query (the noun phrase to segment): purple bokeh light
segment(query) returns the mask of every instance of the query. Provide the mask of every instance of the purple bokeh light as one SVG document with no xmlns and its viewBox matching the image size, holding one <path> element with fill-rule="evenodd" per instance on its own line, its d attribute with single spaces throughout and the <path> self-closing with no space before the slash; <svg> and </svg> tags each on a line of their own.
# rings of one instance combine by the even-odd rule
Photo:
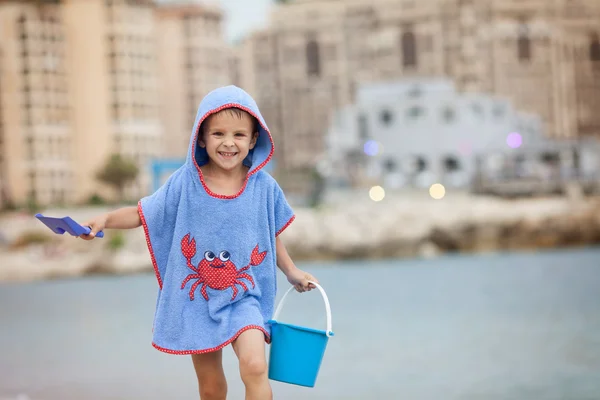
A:
<svg viewBox="0 0 600 400">
<path fill-rule="evenodd" d="M 364 153 L 370 156 L 374 156 L 378 154 L 379 150 L 379 146 L 377 142 L 372 140 L 368 140 L 364 145 Z"/>
<path fill-rule="evenodd" d="M 519 148 L 522 144 L 522 138 L 520 134 L 518 133 L 510 133 L 508 136 L 506 141 L 509 147 L 514 148 Z"/>
</svg>

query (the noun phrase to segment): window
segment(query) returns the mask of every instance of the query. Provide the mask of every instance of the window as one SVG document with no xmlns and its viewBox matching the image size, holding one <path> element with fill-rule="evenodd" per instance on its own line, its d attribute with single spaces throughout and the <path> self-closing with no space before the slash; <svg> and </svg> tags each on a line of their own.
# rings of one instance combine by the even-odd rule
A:
<svg viewBox="0 0 600 400">
<path fill-rule="evenodd" d="M 19 16 L 18 22 L 20 34 L 20 38 L 23 42 L 24 41 L 27 39 L 27 34 L 26 27 L 27 21 L 25 16 L 23 14 L 20 18 Z"/>
<path fill-rule="evenodd" d="M 425 110 L 422 107 L 418 106 L 412 106 L 414 107 L 410 107 L 407 111 L 407 118 L 412 119 L 416 119 L 425 114 Z"/>
<path fill-rule="evenodd" d="M 387 159 L 384 163 L 384 170 L 387 172 L 393 172 L 397 171 L 397 164 L 394 160 L 390 159 Z"/>
<path fill-rule="evenodd" d="M 369 138 L 368 125 L 368 121 L 366 116 L 361 114 L 358 118 L 358 125 L 359 135 L 360 139 L 365 140 Z"/>
<path fill-rule="evenodd" d="M 393 114 L 388 110 L 383 110 L 380 114 L 380 119 L 383 125 L 388 126 L 390 125 L 393 119 Z"/>
<path fill-rule="evenodd" d="M 593 33 L 591 37 L 590 44 L 590 60 L 594 62 L 600 62 L 600 39 L 597 33 Z"/>
<path fill-rule="evenodd" d="M 417 67 L 417 54 L 416 39 L 414 34 L 409 29 L 403 33 L 401 37 L 402 59 L 402 63 L 404 67 Z"/>
<path fill-rule="evenodd" d="M 312 39 L 306 44 L 306 56 L 308 68 L 308 76 L 320 76 L 321 70 L 319 48 L 319 46 L 316 40 Z"/>
<path fill-rule="evenodd" d="M 540 156 L 541 161 L 545 164 L 550 165 L 558 165 L 560 162 L 560 156 L 558 153 L 546 152 Z"/>
<path fill-rule="evenodd" d="M 521 61 L 527 61 L 531 59 L 531 42 L 529 30 L 528 25 L 523 24 L 519 28 L 517 48 L 518 46 L 518 59 Z"/>
<path fill-rule="evenodd" d="M 447 156 L 444 160 L 443 162 L 445 171 L 450 172 L 454 172 L 460 170 L 460 163 L 458 159 L 456 157 L 452 156 Z"/>
<path fill-rule="evenodd" d="M 20 35 L 21 52 L 23 67 L 23 71 L 27 70 L 27 66 L 28 57 L 29 53 L 27 44 L 26 21 L 25 16 L 21 16 L 18 20 Z"/>
<path fill-rule="evenodd" d="M 113 118 L 116 120 L 120 119 L 119 111 L 120 105 L 119 107 L 119 103 L 115 102 L 114 101 L 112 106 L 113 112 Z"/>
<path fill-rule="evenodd" d="M 445 107 L 442 113 L 443 120 L 447 123 L 449 123 L 453 122 L 456 118 L 456 112 L 454 108 L 449 106 Z"/>
<path fill-rule="evenodd" d="M 425 158 L 420 156 L 416 158 L 416 166 L 417 172 L 424 172 L 427 168 L 427 162 Z"/>
</svg>

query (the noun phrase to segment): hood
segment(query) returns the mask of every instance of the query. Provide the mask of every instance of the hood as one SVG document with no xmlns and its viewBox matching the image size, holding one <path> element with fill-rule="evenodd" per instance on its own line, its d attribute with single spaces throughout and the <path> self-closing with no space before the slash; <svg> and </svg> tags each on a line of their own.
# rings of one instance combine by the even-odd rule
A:
<svg viewBox="0 0 600 400">
<path fill-rule="evenodd" d="M 208 155 L 205 149 L 198 145 L 199 130 L 202 123 L 207 117 L 224 109 L 231 108 L 237 108 L 246 111 L 257 119 L 259 123 L 259 133 L 255 147 L 249 153 L 243 163 L 249 167 L 248 177 L 253 174 L 265 166 L 271 159 L 274 149 L 272 137 L 254 99 L 246 92 L 241 88 L 231 85 L 214 90 L 205 96 L 199 106 L 192 133 L 187 157 L 186 164 L 195 168 L 200 172 L 200 167 L 208 162 Z"/>
</svg>

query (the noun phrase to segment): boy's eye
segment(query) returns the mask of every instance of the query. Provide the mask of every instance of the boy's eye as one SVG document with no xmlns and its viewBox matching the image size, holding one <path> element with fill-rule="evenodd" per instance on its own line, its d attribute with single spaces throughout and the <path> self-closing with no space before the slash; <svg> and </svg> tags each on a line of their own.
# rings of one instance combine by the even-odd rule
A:
<svg viewBox="0 0 600 400">
<path fill-rule="evenodd" d="M 239 137 L 244 137 L 247 136 L 243 133 L 237 133 L 236 136 Z"/>
</svg>

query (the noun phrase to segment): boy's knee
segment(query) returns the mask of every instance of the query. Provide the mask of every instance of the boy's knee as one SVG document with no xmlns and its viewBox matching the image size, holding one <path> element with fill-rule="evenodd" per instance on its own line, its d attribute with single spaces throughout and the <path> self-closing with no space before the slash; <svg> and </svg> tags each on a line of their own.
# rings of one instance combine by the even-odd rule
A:
<svg viewBox="0 0 600 400">
<path fill-rule="evenodd" d="M 225 400 L 227 393 L 227 385 L 225 381 L 221 379 L 204 379 L 199 382 L 199 386 L 200 396 L 201 400 Z"/>
<path fill-rule="evenodd" d="M 242 378 L 247 378 L 251 379 L 257 377 L 261 377 L 267 373 L 267 365 L 266 361 L 264 357 L 246 357 L 241 359 L 240 360 L 240 371 L 242 375 Z"/>
</svg>

